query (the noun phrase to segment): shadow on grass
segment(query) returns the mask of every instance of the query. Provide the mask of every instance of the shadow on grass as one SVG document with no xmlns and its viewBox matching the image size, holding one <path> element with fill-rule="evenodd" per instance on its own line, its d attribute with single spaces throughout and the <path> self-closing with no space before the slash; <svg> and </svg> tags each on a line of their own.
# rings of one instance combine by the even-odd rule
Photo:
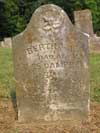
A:
<svg viewBox="0 0 100 133">
<path fill-rule="evenodd" d="M 17 105 L 16 92 L 15 90 L 12 90 L 10 94 L 13 105 L 14 110 L 16 114 L 15 119 L 18 120 L 18 110 Z"/>
</svg>

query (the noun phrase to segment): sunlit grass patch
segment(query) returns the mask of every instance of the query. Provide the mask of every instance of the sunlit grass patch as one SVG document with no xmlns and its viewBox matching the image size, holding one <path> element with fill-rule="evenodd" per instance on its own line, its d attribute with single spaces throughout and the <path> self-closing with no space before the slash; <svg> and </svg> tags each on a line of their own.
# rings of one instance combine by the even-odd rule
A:
<svg viewBox="0 0 100 133">
<path fill-rule="evenodd" d="M 100 102 L 100 54 L 91 54 L 90 57 L 90 81 L 91 95 L 91 99 L 96 101 Z"/>
<path fill-rule="evenodd" d="M 10 97 L 10 93 L 13 88 L 14 90 L 14 80 L 13 69 L 12 54 L 12 50 L 7 48 L 0 48 L 0 97 Z"/>
</svg>

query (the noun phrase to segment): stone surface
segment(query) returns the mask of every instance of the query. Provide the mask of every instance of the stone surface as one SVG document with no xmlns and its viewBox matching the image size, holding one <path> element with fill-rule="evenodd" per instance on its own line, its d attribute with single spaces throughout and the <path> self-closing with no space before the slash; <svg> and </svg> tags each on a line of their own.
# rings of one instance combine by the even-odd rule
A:
<svg viewBox="0 0 100 133">
<path fill-rule="evenodd" d="M 93 36 L 94 32 L 93 31 L 92 19 L 92 15 L 90 10 L 86 9 L 88 10 L 84 10 L 76 11 L 74 12 L 75 22 L 76 27 L 81 31 L 90 35 L 91 36 Z"/>
<path fill-rule="evenodd" d="M 10 38 L 4 38 L 4 47 L 9 48 L 13 47 L 12 46 L 12 39 Z"/>
<path fill-rule="evenodd" d="M 0 43 L 0 47 L 4 47 L 4 41 L 1 41 Z"/>
<path fill-rule="evenodd" d="M 90 53 L 100 53 L 100 37 L 98 37 L 95 33 L 93 37 L 90 37 Z"/>
<path fill-rule="evenodd" d="M 59 7 L 51 4 L 47 4 L 49 5 L 42 6 L 36 10 L 31 19 L 26 29 L 20 34 L 13 38 L 13 54 L 15 74 L 16 84 L 17 101 L 18 109 L 18 117 L 19 121 L 23 122 L 32 121 L 47 121 L 72 120 L 83 120 L 88 118 L 89 108 L 89 75 L 88 52 L 88 38 L 84 35 L 75 29 L 68 17 L 66 13 Z"/>
</svg>

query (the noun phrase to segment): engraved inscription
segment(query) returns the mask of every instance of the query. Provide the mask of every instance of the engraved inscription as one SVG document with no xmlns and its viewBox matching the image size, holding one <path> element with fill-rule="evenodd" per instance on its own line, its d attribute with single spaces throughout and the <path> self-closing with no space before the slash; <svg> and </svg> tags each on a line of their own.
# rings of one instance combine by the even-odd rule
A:
<svg viewBox="0 0 100 133">
<path fill-rule="evenodd" d="M 43 51 L 52 50 L 56 50 L 57 48 L 57 44 L 55 42 L 54 44 L 50 43 L 46 44 L 48 43 L 44 44 L 38 44 L 34 46 L 35 45 L 32 45 L 26 49 L 26 53 L 29 54 L 31 54 L 35 52 Z"/>
</svg>

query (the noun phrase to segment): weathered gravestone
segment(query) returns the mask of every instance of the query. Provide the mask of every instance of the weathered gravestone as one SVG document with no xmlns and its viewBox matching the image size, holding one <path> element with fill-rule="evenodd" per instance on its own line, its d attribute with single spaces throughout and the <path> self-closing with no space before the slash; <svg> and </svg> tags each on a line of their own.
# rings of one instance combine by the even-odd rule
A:
<svg viewBox="0 0 100 133">
<path fill-rule="evenodd" d="M 92 15 L 90 10 L 86 9 L 86 10 L 75 11 L 74 13 L 75 19 L 75 24 L 77 28 L 81 30 L 81 31 L 90 35 L 91 36 L 95 35 L 94 34 L 93 29 L 92 19 Z"/>
<path fill-rule="evenodd" d="M 94 36 L 90 38 L 90 52 L 93 53 L 100 53 L 100 37 L 98 37 L 95 33 Z"/>
<path fill-rule="evenodd" d="M 0 43 L 0 47 L 4 47 L 4 41 L 1 41 Z"/>
<path fill-rule="evenodd" d="M 13 47 L 12 46 L 12 40 L 9 36 L 9 38 L 4 38 L 4 47 L 9 48 Z"/>
<path fill-rule="evenodd" d="M 24 32 L 13 38 L 13 48 L 14 62 L 16 83 L 16 87 L 18 110 L 18 117 L 19 121 L 46 121 L 67 120 L 82 120 L 88 117 L 89 109 L 89 75 L 88 52 L 88 38 L 83 34 L 78 32 L 72 24 L 65 12 L 57 6 L 50 4 L 39 7 L 35 12 L 32 17 L 30 22 Z"/>
</svg>

